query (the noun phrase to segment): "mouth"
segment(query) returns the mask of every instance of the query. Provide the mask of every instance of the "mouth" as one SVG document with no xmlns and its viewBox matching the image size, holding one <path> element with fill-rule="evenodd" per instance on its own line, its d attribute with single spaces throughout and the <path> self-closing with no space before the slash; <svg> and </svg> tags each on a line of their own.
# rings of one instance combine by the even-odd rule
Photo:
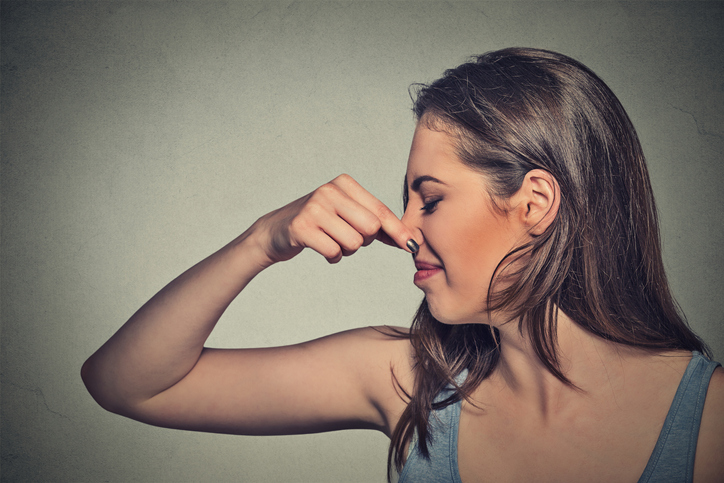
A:
<svg viewBox="0 0 724 483">
<path fill-rule="evenodd" d="M 415 261 L 415 266 L 417 271 L 414 276 L 414 283 L 417 285 L 423 281 L 439 273 L 442 273 L 443 270 L 441 266 L 426 262 L 419 261 Z"/>
</svg>

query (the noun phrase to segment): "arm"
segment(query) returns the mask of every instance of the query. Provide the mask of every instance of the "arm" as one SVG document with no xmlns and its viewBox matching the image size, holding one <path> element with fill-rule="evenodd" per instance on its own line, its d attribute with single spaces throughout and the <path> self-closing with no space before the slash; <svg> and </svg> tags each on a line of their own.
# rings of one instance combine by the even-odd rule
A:
<svg viewBox="0 0 724 483">
<path fill-rule="evenodd" d="M 131 319 L 82 366 L 82 377 L 90 393 L 105 409 L 152 424 L 187 429 L 251 434 L 318 431 L 346 427 L 376 427 L 387 431 L 389 415 L 398 411 L 389 365 L 400 366 L 402 379 L 409 370 L 409 344 L 368 329 L 353 331 L 290 347 L 243 350 L 212 350 L 202 346 L 225 309 L 254 276 L 271 264 L 290 259 L 308 246 L 334 263 L 377 238 L 405 247 L 412 234 L 386 207 L 345 174 L 312 193 L 259 219 L 252 227 L 228 245 L 179 276 L 144 305 Z"/>
</svg>

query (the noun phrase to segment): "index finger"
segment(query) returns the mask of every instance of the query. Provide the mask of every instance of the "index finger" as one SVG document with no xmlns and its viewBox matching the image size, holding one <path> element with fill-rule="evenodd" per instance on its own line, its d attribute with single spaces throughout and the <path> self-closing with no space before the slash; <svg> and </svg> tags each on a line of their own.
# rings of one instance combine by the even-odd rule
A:
<svg viewBox="0 0 724 483">
<path fill-rule="evenodd" d="M 383 203 L 366 190 L 349 175 L 343 174 L 334 179 L 332 183 L 339 187 L 349 196 L 372 213 L 380 220 L 381 226 L 380 234 L 378 233 L 377 239 L 389 245 L 394 245 L 411 253 L 415 253 L 419 248 L 418 243 L 413 239 L 413 234 L 389 208 Z"/>
</svg>

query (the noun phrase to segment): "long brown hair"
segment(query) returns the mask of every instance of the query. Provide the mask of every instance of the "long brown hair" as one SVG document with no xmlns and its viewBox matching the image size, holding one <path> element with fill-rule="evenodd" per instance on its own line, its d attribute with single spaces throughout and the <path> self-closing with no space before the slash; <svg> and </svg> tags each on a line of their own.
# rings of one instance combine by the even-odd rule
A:
<svg viewBox="0 0 724 483">
<path fill-rule="evenodd" d="M 656 209 L 643 152 L 632 123 L 615 95 L 591 70 L 567 56 L 539 49 L 509 48 L 479 56 L 447 72 L 433 84 L 416 86 L 413 111 L 419 123 L 453 136 L 460 161 L 484 174 L 489 183 L 491 200 L 501 205 L 519 189 L 527 172 L 539 168 L 553 175 L 560 188 L 560 205 L 555 219 L 542 234 L 507 255 L 500 263 L 488 290 L 489 312 L 504 308 L 525 329 L 540 360 L 559 379 L 570 384 L 560 368 L 556 350 L 556 322 L 559 309 L 592 334 L 613 342 L 658 351 L 680 349 L 710 353 L 707 347 L 690 329 L 671 294 L 663 267 Z M 420 453 L 427 458 L 432 435 L 427 426 L 432 411 L 466 398 L 493 371 L 499 359 L 498 330 L 483 324 L 449 326 L 435 320 L 424 299 L 414 318 L 409 336 L 415 353 L 415 385 L 408 404 L 392 435 L 387 468 L 402 469 L 404 449 L 416 431 Z M 493 287 L 503 272 L 515 282 L 496 292 Z M 434 400 L 448 384 L 456 388 L 443 401 Z M 466 368 L 469 374 L 460 386 L 453 378 Z M 512 263 L 525 258 L 525 263 Z"/>
</svg>

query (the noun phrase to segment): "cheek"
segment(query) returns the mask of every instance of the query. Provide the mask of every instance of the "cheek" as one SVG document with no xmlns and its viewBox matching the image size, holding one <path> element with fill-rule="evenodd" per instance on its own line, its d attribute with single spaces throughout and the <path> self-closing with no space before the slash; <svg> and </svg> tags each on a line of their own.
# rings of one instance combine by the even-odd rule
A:
<svg viewBox="0 0 724 483">
<path fill-rule="evenodd" d="M 457 252 L 461 258 L 462 266 L 471 278 L 483 278 L 486 287 L 498 264 L 511 249 L 513 245 L 504 224 L 494 216 L 476 216 L 465 219 L 459 232 Z"/>
</svg>

